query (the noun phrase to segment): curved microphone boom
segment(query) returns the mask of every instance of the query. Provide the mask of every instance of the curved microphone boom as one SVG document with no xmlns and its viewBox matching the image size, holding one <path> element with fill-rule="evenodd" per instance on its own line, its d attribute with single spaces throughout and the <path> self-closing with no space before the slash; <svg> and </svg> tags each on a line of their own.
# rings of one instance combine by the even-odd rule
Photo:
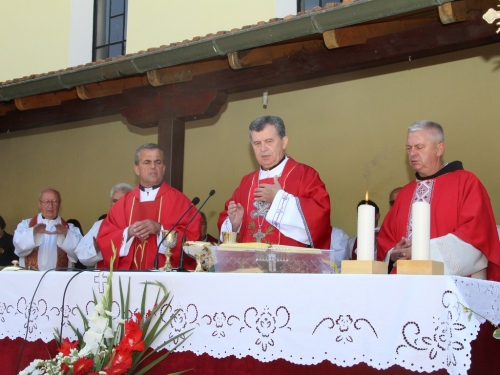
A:
<svg viewBox="0 0 500 375">
<path fill-rule="evenodd" d="M 209 198 L 215 194 L 215 190 L 212 189 L 209 193 L 209 195 L 191 218 L 185 227 L 182 239 L 181 246 L 181 252 L 179 266 L 177 270 L 179 272 L 183 272 L 187 271 L 187 270 L 183 268 L 184 258 L 184 252 L 182 247 L 186 239 L 186 235 L 187 229 L 189 225 L 207 202 Z"/>
<path fill-rule="evenodd" d="M 173 230 L 178 224 L 184 216 L 188 213 L 190 209 L 198 204 L 200 200 L 198 197 L 194 197 L 191 202 L 191 203 L 188 208 L 177 221 L 172 227 L 165 235 L 158 244 L 154 265 L 154 270 L 158 270 L 159 250 L 162 243 L 165 239 Z M 182 252 L 182 245 L 181 247 L 181 254 Z"/>
</svg>

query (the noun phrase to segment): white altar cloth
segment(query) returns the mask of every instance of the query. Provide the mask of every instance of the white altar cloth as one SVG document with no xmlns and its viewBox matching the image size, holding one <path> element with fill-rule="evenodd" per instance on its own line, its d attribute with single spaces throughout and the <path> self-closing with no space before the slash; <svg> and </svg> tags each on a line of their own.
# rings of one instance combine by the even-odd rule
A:
<svg viewBox="0 0 500 375">
<path fill-rule="evenodd" d="M 131 312 L 140 309 L 144 281 L 161 281 L 173 295 L 172 308 L 181 310 L 171 325 L 154 344 L 158 345 L 167 338 L 194 327 L 193 335 L 177 350 L 223 358 L 232 355 L 241 358 L 249 355 L 264 363 L 281 358 L 296 364 L 316 364 L 326 360 L 340 366 L 352 366 L 363 362 L 377 369 L 385 369 L 396 364 L 413 371 L 430 372 L 443 368 L 450 374 L 466 374 L 470 366 L 471 341 L 476 338 L 481 321 L 475 314 L 470 318 L 460 304 L 470 307 L 496 324 L 500 324 L 500 283 L 450 276 L 291 274 L 225 274 L 203 273 L 113 272 L 113 314 L 119 315 L 119 300 L 118 277 L 126 285 L 131 277 Z M 51 272 L 44 277 L 34 298 L 29 324 L 26 323 L 29 305 L 36 287 L 42 276 L 43 272 L 0 272 L 2 291 L 0 299 L 0 338 L 26 337 L 30 342 L 40 338 L 45 342 L 52 340 L 54 330 L 63 322 L 63 336 L 75 339 L 67 321 L 82 329 L 82 324 L 76 306 L 90 314 L 93 307 L 92 289 L 101 294 L 108 272 L 93 271 L 79 274 L 68 285 L 63 309 L 61 308 L 64 289 L 75 272 Z M 158 288 L 149 286 L 146 308 L 152 308 Z"/>
</svg>

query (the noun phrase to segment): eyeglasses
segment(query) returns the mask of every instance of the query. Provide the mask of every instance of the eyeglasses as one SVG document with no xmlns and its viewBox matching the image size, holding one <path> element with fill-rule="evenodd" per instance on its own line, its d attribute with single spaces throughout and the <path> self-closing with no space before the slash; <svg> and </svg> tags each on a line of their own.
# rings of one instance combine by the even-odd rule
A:
<svg viewBox="0 0 500 375">
<path fill-rule="evenodd" d="M 60 201 L 58 200 L 44 200 L 46 201 L 39 200 L 40 203 L 47 206 L 52 205 L 56 206 L 60 204 Z"/>
</svg>

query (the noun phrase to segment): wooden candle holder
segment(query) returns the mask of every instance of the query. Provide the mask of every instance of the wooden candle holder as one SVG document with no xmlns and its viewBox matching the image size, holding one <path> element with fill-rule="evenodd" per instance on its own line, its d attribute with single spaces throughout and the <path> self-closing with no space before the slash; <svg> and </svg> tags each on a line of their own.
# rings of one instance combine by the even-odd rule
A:
<svg viewBox="0 0 500 375">
<path fill-rule="evenodd" d="M 428 260 L 398 260 L 396 269 L 398 274 L 413 275 L 444 275 L 444 263 L 436 261 Z"/>
<path fill-rule="evenodd" d="M 388 275 L 388 264 L 385 262 L 365 260 L 341 260 L 341 274 L 383 274 Z"/>
</svg>

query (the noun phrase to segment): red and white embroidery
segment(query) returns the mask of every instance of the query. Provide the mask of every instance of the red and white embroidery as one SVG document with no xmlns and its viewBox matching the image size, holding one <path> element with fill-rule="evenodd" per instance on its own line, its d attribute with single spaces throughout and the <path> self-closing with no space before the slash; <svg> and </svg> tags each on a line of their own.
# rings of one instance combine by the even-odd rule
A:
<svg viewBox="0 0 500 375">
<path fill-rule="evenodd" d="M 417 183 L 412 200 L 411 204 L 421 201 L 431 204 L 432 195 L 435 182 L 435 179 L 430 179 L 432 180 L 417 181 Z M 407 228 L 407 237 L 411 242 L 412 236 L 412 211 L 410 206 Z"/>
</svg>

